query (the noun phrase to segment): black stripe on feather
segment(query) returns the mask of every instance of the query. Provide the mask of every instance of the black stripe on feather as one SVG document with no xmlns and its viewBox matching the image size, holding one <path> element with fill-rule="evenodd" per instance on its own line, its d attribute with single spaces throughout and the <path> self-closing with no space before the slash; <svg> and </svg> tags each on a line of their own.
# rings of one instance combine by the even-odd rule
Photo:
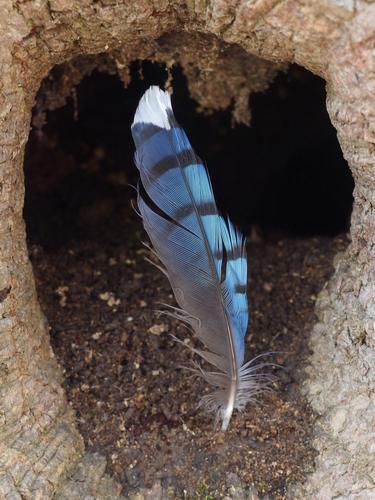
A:
<svg viewBox="0 0 375 500">
<path fill-rule="evenodd" d="M 239 257 L 239 253 L 242 248 L 243 247 L 239 246 L 237 247 L 233 247 L 232 251 L 228 252 L 226 252 L 226 261 L 233 261 L 238 259 Z M 216 259 L 220 258 L 222 254 L 219 252 L 214 252 L 213 254 Z"/>
<path fill-rule="evenodd" d="M 217 214 L 217 209 L 216 205 L 214 201 L 204 202 L 199 205 L 198 208 L 199 211 L 202 216 L 209 215 L 213 215 Z M 178 220 L 182 219 L 193 212 L 194 208 L 193 204 L 187 204 L 177 208 L 176 212 L 174 213 L 174 217 Z"/>
<path fill-rule="evenodd" d="M 144 144 L 146 142 L 152 137 L 158 133 L 166 129 L 164 129 L 155 125 L 143 123 L 138 123 L 132 126 L 133 132 L 133 137 L 136 138 L 136 145 L 137 149 L 141 148 Z"/>
<path fill-rule="evenodd" d="M 163 158 L 159 161 L 154 164 L 151 169 L 151 173 L 154 177 L 158 177 L 162 175 L 166 172 L 172 169 L 179 167 L 184 168 L 195 163 L 192 162 L 192 149 L 183 149 L 180 153 L 173 155 L 167 156 Z"/>
</svg>

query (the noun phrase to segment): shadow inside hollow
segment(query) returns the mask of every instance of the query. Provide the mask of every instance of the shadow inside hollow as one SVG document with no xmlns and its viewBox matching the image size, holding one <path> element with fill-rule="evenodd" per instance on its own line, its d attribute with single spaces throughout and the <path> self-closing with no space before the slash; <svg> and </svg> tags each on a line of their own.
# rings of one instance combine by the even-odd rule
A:
<svg viewBox="0 0 375 500">
<path fill-rule="evenodd" d="M 254 224 L 268 237 L 293 236 L 335 235 L 347 230 L 351 211 L 353 182 L 349 169 L 343 157 L 325 107 L 324 81 L 299 67 L 293 66 L 286 74 L 279 74 L 267 92 L 251 96 L 252 116 L 251 128 L 240 126 L 232 127 L 230 112 L 218 112 L 205 116 L 196 112 L 196 103 L 190 98 L 185 79 L 178 68 L 174 70 L 174 106 L 177 117 L 186 130 L 195 149 L 208 166 L 219 206 L 225 212 L 247 233 Z M 95 210 L 111 224 L 112 215 L 106 203 L 114 191 L 123 190 L 122 207 L 128 202 L 127 183 L 135 185 L 137 181 L 137 172 L 133 164 L 134 149 L 130 127 L 139 98 L 150 84 L 163 84 L 167 75 L 164 67 L 146 62 L 142 63 L 144 79 L 139 78 L 139 63 L 134 63 L 131 69 L 132 80 L 126 91 L 117 77 L 97 72 L 83 80 L 77 89 L 77 101 L 70 99 L 65 107 L 47 113 L 47 123 L 41 133 L 33 129 L 27 148 L 37 153 L 40 144 L 48 149 L 49 161 L 30 162 L 28 153 L 25 160 L 26 180 L 25 214 L 29 239 L 43 241 L 44 246 L 55 247 L 71 238 L 96 237 L 95 229 L 81 222 L 75 215 L 102 200 Z M 93 186 L 92 174 L 100 175 L 103 181 L 100 186 Z M 51 214 L 48 218 L 31 215 L 47 211 Z M 107 177 L 113 181 L 110 186 L 106 181 Z M 64 162 L 58 161 L 64 153 Z"/>
</svg>

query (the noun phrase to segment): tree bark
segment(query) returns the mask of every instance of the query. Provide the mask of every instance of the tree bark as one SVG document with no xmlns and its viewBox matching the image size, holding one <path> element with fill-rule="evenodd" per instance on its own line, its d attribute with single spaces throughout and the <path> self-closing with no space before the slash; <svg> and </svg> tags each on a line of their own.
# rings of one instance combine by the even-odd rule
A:
<svg viewBox="0 0 375 500">
<path fill-rule="evenodd" d="M 281 65 L 295 61 L 327 81 L 327 108 L 355 180 L 354 205 L 351 227 L 351 243 L 344 255 L 337 256 L 334 275 L 319 297 L 316 310 L 319 320 L 312 331 L 311 344 L 313 349 L 304 390 L 320 417 L 314 442 L 319 453 L 314 474 L 291 492 L 292 498 L 373 498 L 375 494 L 375 470 L 373 430 L 375 422 L 374 374 L 375 354 L 375 76 L 374 52 L 375 32 L 375 4 L 370 0 L 143 0 L 137 2 L 50 0 L 14 2 L 2 0 L 0 4 L 0 128 L 0 498 L 82 498 L 90 495 L 97 498 L 119 498 L 119 488 L 104 472 L 103 459 L 86 453 L 61 386 L 61 374 L 49 344 L 47 325 L 38 304 L 31 266 L 28 258 L 22 214 L 24 192 L 23 157 L 34 99 L 43 79 L 54 65 L 88 54 L 108 54 L 125 82 L 129 62 L 136 58 L 162 60 L 171 65 L 177 57 L 187 73 L 190 91 L 203 107 L 226 108 L 232 97 L 236 102 L 236 120 L 248 121 L 244 105 L 250 92 L 265 87 Z M 198 79 L 192 70 L 197 50 L 201 51 Z M 204 69 L 213 67 L 216 78 L 207 80 Z M 176 52 L 175 45 L 182 39 L 180 50 Z M 220 86 L 226 80 L 225 92 Z M 230 55 L 225 62 L 223 52 Z"/>
</svg>

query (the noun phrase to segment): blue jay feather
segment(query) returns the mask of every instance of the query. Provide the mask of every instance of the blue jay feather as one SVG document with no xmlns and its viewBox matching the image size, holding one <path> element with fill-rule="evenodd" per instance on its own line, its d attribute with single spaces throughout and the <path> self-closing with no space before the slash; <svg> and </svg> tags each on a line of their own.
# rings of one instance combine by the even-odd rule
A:
<svg viewBox="0 0 375 500">
<path fill-rule="evenodd" d="M 141 187 L 138 191 L 138 205 L 145 229 L 151 241 L 154 252 L 160 260 L 164 271 L 169 279 L 179 308 L 171 307 L 170 313 L 190 326 L 205 348 L 192 350 L 213 366 L 212 371 L 206 371 L 198 365 L 195 371 L 214 387 L 213 393 L 203 397 L 201 403 L 216 414 L 222 421 L 222 429 L 226 431 L 234 408 L 242 410 L 248 401 L 256 395 L 265 381 L 257 371 L 260 365 L 254 365 L 253 360 L 244 365 L 244 339 L 248 325 L 247 278 L 247 262 L 244 237 L 232 223 L 218 212 L 209 176 L 205 166 L 192 148 L 184 131 L 178 124 L 173 113 L 169 94 L 153 85 L 143 95 L 137 109 L 132 127 L 132 133 L 136 147 L 135 162 L 140 174 Z"/>
</svg>

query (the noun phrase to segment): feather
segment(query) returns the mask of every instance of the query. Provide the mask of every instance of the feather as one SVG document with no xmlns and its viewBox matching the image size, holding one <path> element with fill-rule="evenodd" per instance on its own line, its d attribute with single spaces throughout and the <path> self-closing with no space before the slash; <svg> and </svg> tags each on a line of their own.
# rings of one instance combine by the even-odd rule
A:
<svg viewBox="0 0 375 500">
<path fill-rule="evenodd" d="M 213 411 L 222 422 L 222 429 L 226 431 L 234 408 L 242 410 L 248 401 L 253 399 L 263 385 L 267 385 L 270 379 L 257 373 L 259 365 L 254 365 L 252 361 L 244 364 L 244 339 L 248 325 L 247 280 L 247 262 L 244 237 L 228 219 L 219 214 L 208 173 L 202 162 L 194 152 L 184 131 L 178 124 L 172 110 L 170 95 L 156 86 L 152 86 L 145 92 L 138 105 L 132 126 L 132 134 L 136 147 L 135 162 L 140 174 L 141 184 L 138 189 L 138 208 L 155 253 L 159 259 L 170 282 L 179 308 L 170 308 L 168 313 L 189 325 L 206 348 L 192 350 L 213 367 L 212 371 L 206 371 L 198 365 L 193 371 L 202 377 L 215 388 L 212 393 L 203 397 L 200 404 Z"/>
</svg>

